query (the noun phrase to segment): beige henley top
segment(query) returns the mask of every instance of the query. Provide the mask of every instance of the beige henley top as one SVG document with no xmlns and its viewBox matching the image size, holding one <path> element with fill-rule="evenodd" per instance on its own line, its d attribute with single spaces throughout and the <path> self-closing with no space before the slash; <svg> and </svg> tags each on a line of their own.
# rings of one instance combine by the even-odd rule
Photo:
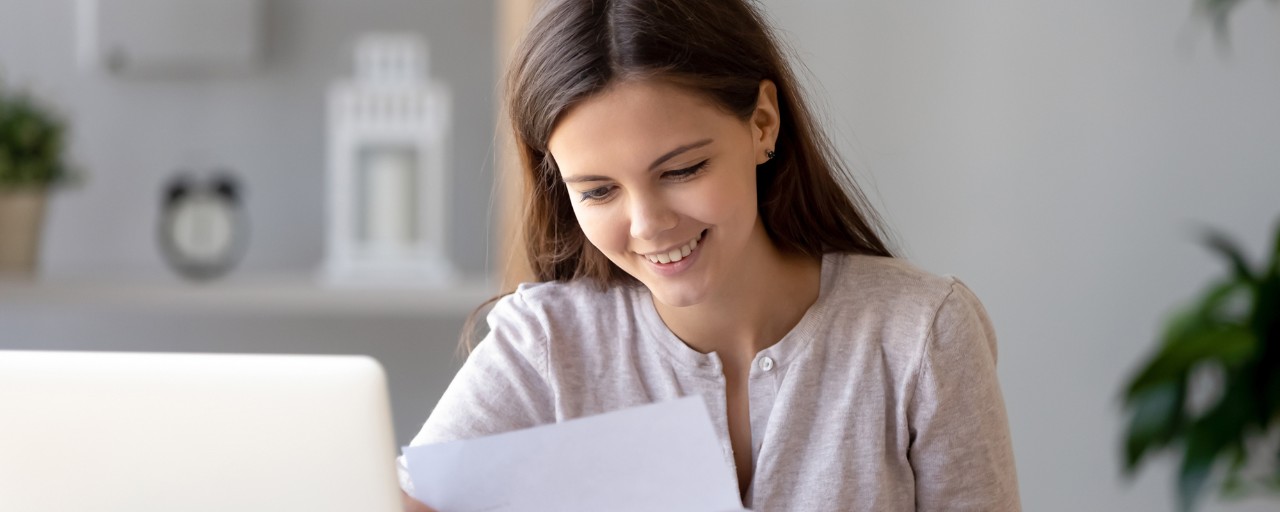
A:
<svg viewBox="0 0 1280 512">
<path fill-rule="evenodd" d="M 1016 511 L 1020 506 L 1009 428 L 996 371 L 996 335 L 978 298 L 958 278 L 933 276 L 899 259 L 832 253 L 823 257 L 819 298 L 788 335 L 756 356 L 748 379 L 754 474 L 744 505 L 756 511 L 934 511 L 939 510 Z M 520 286 L 517 292 L 501 300 L 487 317 L 491 331 L 464 364 L 412 445 L 482 436 L 696 394 L 704 395 L 730 469 L 734 465 L 727 427 L 725 381 L 718 356 L 696 352 L 677 338 L 660 319 L 644 287 L 596 290 L 586 283 L 540 283 Z"/>
</svg>

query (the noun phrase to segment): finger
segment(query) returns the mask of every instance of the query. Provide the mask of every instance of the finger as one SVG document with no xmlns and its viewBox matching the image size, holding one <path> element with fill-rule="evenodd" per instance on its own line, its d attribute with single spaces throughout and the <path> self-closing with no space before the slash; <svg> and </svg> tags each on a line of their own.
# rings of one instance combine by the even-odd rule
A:
<svg viewBox="0 0 1280 512">
<path fill-rule="evenodd" d="M 436 510 L 414 499 L 402 490 L 402 507 L 405 512 L 437 512 Z"/>
</svg>

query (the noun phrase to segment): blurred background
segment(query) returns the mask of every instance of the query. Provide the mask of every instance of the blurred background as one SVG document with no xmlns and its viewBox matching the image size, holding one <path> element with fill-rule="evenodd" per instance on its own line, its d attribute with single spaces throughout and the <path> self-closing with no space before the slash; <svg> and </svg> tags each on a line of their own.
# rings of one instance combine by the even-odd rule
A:
<svg viewBox="0 0 1280 512">
<path fill-rule="evenodd" d="M 533 0 L 253 0 L 250 18 L 205 18 L 227 38 L 174 49 L 166 41 L 183 41 L 141 0 L 0 0 L 0 88 L 29 91 L 62 116 L 67 129 L 67 154 L 77 177 L 48 193 L 34 277 L 0 280 L 0 349 L 136 350 L 371 354 L 389 369 L 398 440 L 409 441 L 461 363 L 455 349 L 465 315 L 500 288 L 508 255 L 504 242 L 511 202 L 503 187 L 505 155 L 497 119 L 501 62 Z M 1280 214 L 1280 7 L 1265 0 L 1243 1 L 1228 19 L 1229 36 L 1221 40 L 1190 0 L 1039 2 L 855 2 L 831 0 L 766 0 L 761 3 L 795 53 L 813 101 L 837 146 L 895 235 L 900 253 L 930 272 L 959 276 L 983 299 L 1000 335 L 999 364 L 1026 511 L 1174 510 L 1177 457 L 1158 455 L 1131 481 L 1122 475 L 1122 389 L 1142 360 L 1153 352 L 1164 321 L 1227 268 L 1198 243 L 1197 230 L 1209 225 L 1233 234 L 1255 264 L 1269 251 Z M 447 232 L 440 243 L 448 278 L 412 286 L 331 282 L 324 270 L 335 255 L 327 219 L 335 162 L 351 158 L 335 151 L 331 90 L 353 78 L 357 42 L 370 33 L 414 33 L 425 42 L 424 79 L 446 89 L 450 115 L 436 143 L 445 157 L 432 171 L 446 176 L 443 212 L 430 218 Z M 212 278 L 190 279 L 165 244 L 172 179 L 181 170 L 228 169 L 236 178 L 233 237 L 244 242 L 243 254 Z M 102 44 L 109 33 L 142 24 L 157 35 L 139 42 L 132 61 Z M 1275 497 L 1232 502 L 1209 498 L 1202 510 L 1280 510 Z M 182 54 L 199 56 L 191 69 L 165 61 Z"/>
</svg>

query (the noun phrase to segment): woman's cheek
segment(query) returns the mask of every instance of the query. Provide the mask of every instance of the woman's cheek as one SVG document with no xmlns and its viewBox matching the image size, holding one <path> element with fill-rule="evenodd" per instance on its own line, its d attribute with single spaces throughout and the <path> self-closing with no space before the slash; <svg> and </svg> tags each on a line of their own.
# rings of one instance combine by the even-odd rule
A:
<svg viewBox="0 0 1280 512">
<path fill-rule="evenodd" d="M 574 206 L 580 226 L 590 243 L 606 254 L 625 250 L 627 230 L 626 226 L 619 226 L 619 222 L 607 207 L 584 207 Z"/>
<path fill-rule="evenodd" d="M 725 184 L 705 180 L 694 187 L 688 187 L 673 203 L 679 205 L 683 216 L 687 216 L 700 223 L 713 224 L 720 224 L 726 216 L 732 216 L 732 203 L 726 199 L 734 195 L 732 187 L 726 189 Z"/>
</svg>

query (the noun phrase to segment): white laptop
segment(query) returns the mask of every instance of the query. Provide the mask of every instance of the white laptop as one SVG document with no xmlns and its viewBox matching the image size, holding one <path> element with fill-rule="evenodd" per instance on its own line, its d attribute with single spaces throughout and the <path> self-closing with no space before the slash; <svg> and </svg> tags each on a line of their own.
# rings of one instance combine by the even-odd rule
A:
<svg viewBox="0 0 1280 512">
<path fill-rule="evenodd" d="M 0 511 L 47 512 L 146 512 L 357 511 L 390 512 L 401 510 L 394 460 L 396 450 L 384 372 L 375 360 L 361 356 L 302 356 L 0 351 Z"/>
</svg>

